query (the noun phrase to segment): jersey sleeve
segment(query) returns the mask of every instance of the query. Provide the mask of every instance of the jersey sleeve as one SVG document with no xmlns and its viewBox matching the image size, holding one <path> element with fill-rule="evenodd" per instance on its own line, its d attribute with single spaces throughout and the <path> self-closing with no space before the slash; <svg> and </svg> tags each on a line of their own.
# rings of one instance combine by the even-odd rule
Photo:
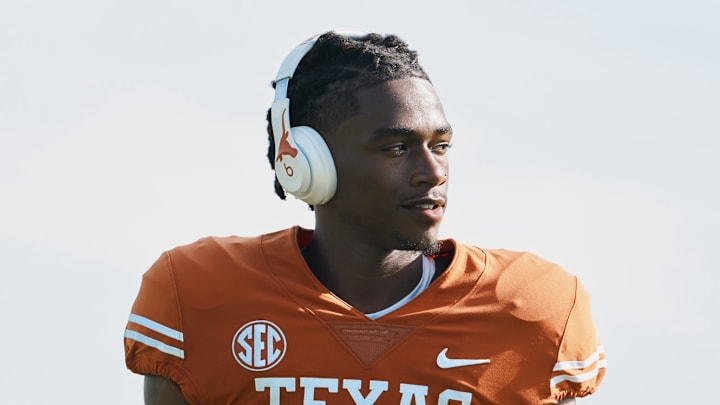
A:
<svg viewBox="0 0 720 405">
<path fill-rule="evenodd" d="M 182 318 L 169 253 L 165 252 L 143 276 L 140 289 L 132 308 L 124 334 L 125 359 L 127 367 L 135 373 L 159 375 L 169 379 L 181 386 L 191 384 L 190 380 L 181 368 L 185 357 Z"/>
<path fill-rule="evenodd" d="M 596 333 L 591 311 L 590 295 L 578 281 L 577 284 L 575 302 L 569 316 L 558 354 L 557 361 L 552 371 L 550 382 L 550 388 L 553 396 L 557 401 L 569 397 L 581 397 L 594 393 L 601 382 L 605 374 L 607 366 L 604 349 Z"/>
</svg>

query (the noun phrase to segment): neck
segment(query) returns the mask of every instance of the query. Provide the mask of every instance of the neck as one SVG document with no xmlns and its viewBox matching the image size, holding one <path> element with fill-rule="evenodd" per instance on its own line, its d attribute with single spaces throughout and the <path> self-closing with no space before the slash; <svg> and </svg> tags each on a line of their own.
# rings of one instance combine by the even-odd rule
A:
<svg viewBox="0 0 720 405">
<path fill-rule="evenodd" d="M 337 237 L 328 238 L 316 231 L 311 242 L 303 251 L 303 255 L 308 265 L 320 282 L 336 295 L 360 311 L 366 313 L 376 312 L 393 304 L 410 293 L 420 280 L 422 272 L 421 253 L 416 251 L 394 250 L 384 250 L 372 245 L 359 243 L 350 243 Z"/>
</svg>

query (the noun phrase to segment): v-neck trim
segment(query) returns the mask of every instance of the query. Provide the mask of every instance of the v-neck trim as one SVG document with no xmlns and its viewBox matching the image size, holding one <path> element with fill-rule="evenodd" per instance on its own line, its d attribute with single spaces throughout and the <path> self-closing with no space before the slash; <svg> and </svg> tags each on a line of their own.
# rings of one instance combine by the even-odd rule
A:
<svg viewBox="0 0 720 405">
<path fill-rule="evenodd" d="M 435 275 L 436 268 L 434 259 L 423 255 L 422 258 L 422 275 L 416 287 L 408 294 L 393 304 L 379 311 L 364 314 L 369 318 L 375 320 L 396 310 L 408 303 L 423 292 L 431 283 Z"/>
<path fill-rule="evenodd" d="M 445 252 L 452 252 L 452 259 L 446 270 L 433 281 L 415 297 L 396 309 L 373 320 L 333 293 L 318 280 L 303 258 L 300 243 L 311 240 L 313 231 L 296 226 L 279 232 L 263 235 L 258 243 L 268 269 L 290 298 L 297 302 L 299 307 L 325 320 L 359 320 L 389 322 L 411 326 L 423 324 L 445 312 L 448 308 L 464 298 L 474 288 L 485 269 L 486 255 L 482 254 L 483 262 L 469 265 L 468 261 L 473 259 L 468 253 L 468 247 L 450 239 L 442 240 Z"/>
</svg>

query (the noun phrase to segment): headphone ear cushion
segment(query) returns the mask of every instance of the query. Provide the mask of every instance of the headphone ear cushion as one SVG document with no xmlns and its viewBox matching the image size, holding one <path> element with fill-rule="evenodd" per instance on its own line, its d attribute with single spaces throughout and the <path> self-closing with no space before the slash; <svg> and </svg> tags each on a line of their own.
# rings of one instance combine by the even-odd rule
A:
<svg viewBox="0 0 720 405">
<path fill-rule="evenodd" d="M 332 155 L 326 143 L 320 134 L 312 128 L 307 126 L 299 126 L 291 129 L 293 139 L 309 164 L 310 170 L 310 184 L 307 190 L 303 193 L 293 194 L 298 198 L 311 205 L 318 205 L 323 204 L 330 200 L 334 195 L 337 187 L 337 178 L 336 171 Z"/>
</svg>

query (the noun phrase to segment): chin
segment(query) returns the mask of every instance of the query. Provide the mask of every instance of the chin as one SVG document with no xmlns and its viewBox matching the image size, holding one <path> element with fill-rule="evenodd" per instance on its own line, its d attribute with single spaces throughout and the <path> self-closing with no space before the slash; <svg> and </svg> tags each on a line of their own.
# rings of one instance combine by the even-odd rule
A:
<svg viewBox="0 0 720 405">
<path fill-rule="evenodd" d="M 434 234 L 432 235 L 423 235 L 413 238 L 403 237 L 399 235 L 397 236 L 401 242 L 400 250 L 405 250 L 420 251 L 423 255 L 430 256 L 439 253 L 441 245 L 441 243 Z"/>
</svg>

